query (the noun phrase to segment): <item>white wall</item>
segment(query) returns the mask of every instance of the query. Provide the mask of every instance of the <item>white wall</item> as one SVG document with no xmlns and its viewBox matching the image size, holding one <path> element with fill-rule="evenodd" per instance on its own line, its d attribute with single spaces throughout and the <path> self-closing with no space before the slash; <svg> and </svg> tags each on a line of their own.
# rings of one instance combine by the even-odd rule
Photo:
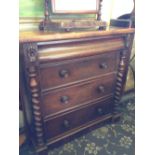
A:
<svg viewBox="0 0 155 155">
<path fill-rule="evenodd" d="M 133 0 L 103 0 L 102 5 L 102 19 L 106 21 L 110 21 L 109 20 L 110 17 L 114 19 L 115 19 L 120 16 L 127 13 L 131 13 L 134 6 L 134 4 Z"/>
</svg>

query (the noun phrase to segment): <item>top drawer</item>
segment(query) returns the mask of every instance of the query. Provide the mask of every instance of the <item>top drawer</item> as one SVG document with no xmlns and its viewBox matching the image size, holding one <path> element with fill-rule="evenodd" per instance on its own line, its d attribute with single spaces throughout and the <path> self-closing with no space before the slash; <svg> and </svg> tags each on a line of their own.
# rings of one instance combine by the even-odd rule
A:
<svg viewBox="0 0 155 155">
<path fill-rule="evenodd" d="M 48 64 L 41 65 L 40 73 L 41 75 L 41 85 L 43 90 L 45 91 L 45 90 L 57 88 L 61 86 L 66 86 L 66 85 L 75 83 L 91 78 L 98 76 L 102 74 L 108 73 L 116 70 L 117 68 L 118 62 L 119 52 L 111 52 L 109 53 L 105 53 L 105 54 L 92 57 L 93 56 L 79 59 L 75 59 L 58 63 Z"/>
<path fill-rule="evenodd" d="M 66 40 L 57 41 L 47 42 L 43 42 L 37 43 L 38 47 L 38 57 L 41 64 L 43 64 L 49 62 L 56 62 L 66 60 L 76 59 L 78 58 L 92 56 L 99 55 L 108 52 L 115 51 L 119 51 L 125 49 L 125 45 L 124 38 L 122 37 L 114 36 L 111 38 L 96 37 L 90 38 L 85 38 L 78 40 L 80 39 Z"/>
</svg>

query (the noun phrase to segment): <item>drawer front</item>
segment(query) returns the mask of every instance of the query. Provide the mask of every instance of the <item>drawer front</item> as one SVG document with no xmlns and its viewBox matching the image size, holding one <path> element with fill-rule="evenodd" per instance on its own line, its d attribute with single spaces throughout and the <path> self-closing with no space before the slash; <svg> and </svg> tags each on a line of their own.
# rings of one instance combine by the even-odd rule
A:
<svg viewBox="0 0 155 155">
<path fill-rule="evenodd" d="M 88 123 L 93 120 L 101 117 L 112 112 L 112 108 L 113 104 L 112 99 L 109 99 L 103 102 L 96 103 L 88 107 L 88 106 L 82 109 L 72 112 L 68 114 L 61 115 L 60 117 L 54 118 L 45 122 L 45 130 L 46 138 L 49 139 L 54 138 L 57 136 L 61 136 L 61 134 L 67 134 L 67 132 L 69 132 L 73 129 L 80 126 L 81 125 L 85 125 L 83 124 Z"/>
<path fill-rule="evenodd" d="M 59 112 L 60 113 L 63 111 L 68 110 L 72 108 L 74 108 L 88 102 L 92 102 L 92 100 L 100 98 L 110 94 L 113 93 L 114 86 L 115 82 L 116 75 L 115 73 L 104 76 L 103 76 L 97 79 L 89 81 L 85 83 L 78 84 L 78 85 L 66 88 L 59 90 L 61 89 L 56 90 L 42 96 L 43 102 L 43 110 L 44 116 L 53 115 Z"/>
<path fill-rule="evenodd" d="M 70 83 L 75 83 L 82 80 L 89 78 L 95 77 L 96 76 L 114 71 L 117 69 L 118 60 L 118 56 L 119 56 L 118 52 L 112 52 L 110 53 L 106 53 L 106 54 L 93 57 L 88 57 L 81 59 L 69 61 L 65 61 L 64 63 L 53 64 L 53 66 L 48 64 L 49 65 L 42 65 L 40 72 L 41 74 L 41 85 L 43 90 L 53 89 L 54 88 L 59 87 L 63 85 L 67 85 Z"/>
</svg>

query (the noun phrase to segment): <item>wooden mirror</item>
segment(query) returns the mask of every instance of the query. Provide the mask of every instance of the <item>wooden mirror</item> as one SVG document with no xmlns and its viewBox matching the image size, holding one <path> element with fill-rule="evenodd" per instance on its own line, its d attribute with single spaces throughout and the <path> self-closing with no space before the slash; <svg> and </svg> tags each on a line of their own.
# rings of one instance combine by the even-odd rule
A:
<svg viewBox="0 0 155 155">
<path fill-rule="evenodd" d="M 74 29 L 92 28 L 96 28 L 100 30 L 101 30 L 105 29 L 106 25 L 106 22 L 101 21 L 101 14 L 102 0 L 44 0 L 45 7 L 45 17 L 43 21 L 41 23 L 39 28 L 43 31 L 57 30 L 60 31 L 70 31 Z M 56 20 L 58 19 L 53 18 L 53 15 L 57 15 L 57 17 L 61 17 L 61 20 Z M 85 17 L 88 15 L 93 15 L 93 18 L 83 18 L 84 15 Z M 73 18 L 67 18 L 71 16 Z M 80 18 L 74 18 L 77 17 L 80 16 Z M 62 18 L 65 17 L 64 19 Z"/>
</svg>

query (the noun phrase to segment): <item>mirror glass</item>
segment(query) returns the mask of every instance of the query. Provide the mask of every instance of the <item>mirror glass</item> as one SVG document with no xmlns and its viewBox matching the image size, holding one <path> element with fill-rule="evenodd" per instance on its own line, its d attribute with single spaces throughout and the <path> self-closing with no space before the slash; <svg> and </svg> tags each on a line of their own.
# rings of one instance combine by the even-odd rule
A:
<svg viewBox="0 0 155 155">
<path fill-rule="evenodd" d="M 52 12 L 55 13 L 88 13 L 86 14 L 91 13 L 97 13 L 98 9 L 99 0 L 51 0 L 52 8 Z"/>
</svg>

